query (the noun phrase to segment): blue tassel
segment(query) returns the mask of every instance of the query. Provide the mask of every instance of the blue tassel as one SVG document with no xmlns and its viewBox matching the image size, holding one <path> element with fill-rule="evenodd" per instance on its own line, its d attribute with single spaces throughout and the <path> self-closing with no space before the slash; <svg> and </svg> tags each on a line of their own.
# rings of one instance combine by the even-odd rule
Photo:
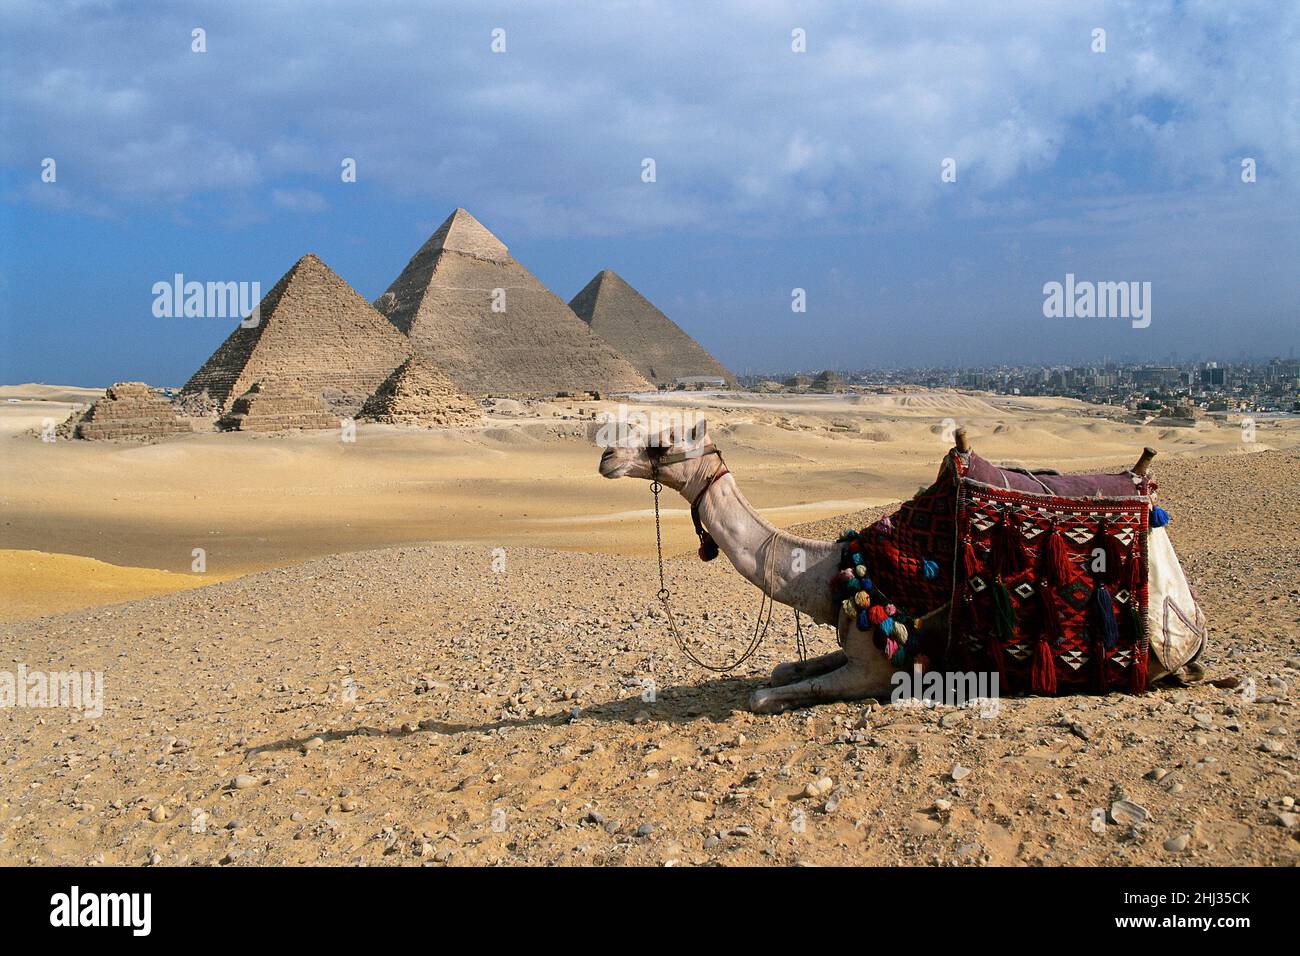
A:
<svg viewBox="0 0 1300 956">
<path fill-rule="evenodd" d="M 1170 519 L 1169 513 L 1159 506 L 1154 506 L 1151 511 L 1149 523 L 1151 528 L 1156 528 L 1163 527 L 1169 523 Z"/>
<path fill-rule="evenodd" d="M 881 622 L 879 626 L 882 633 L 886 636 L 892 635 L 894 628 L 894 620 L 890 617 L 886 617 Z"/>
<path fill-rule="evenodd" d="M 862 557 L 860 553 L 855 552 L 851 554 L 851 561 L 854 566 L 863 564 Z"/>
<path fill-rule="evenodd" d="M 857 626 L 859 630 L 866 631 L 870 629 L 871 625 L 867 609 L 863 609 L 858 612 L 857 619 Z"/>
<path fill-rule="evenodd" d="M 862 589 L 870 593 L 874 588 L 874 583 L 870 577 L 866 577 L 860 580 Z"/>
<path fill-rule="evenodd" d="M 846 543 L 855 539 L 858 537 L 857 531 L 853 529 L 846 529 L 837 540 L 840 543 Z"/>
<path fill-rule="evenodd" d="M 896 667 L 904 667 L 907 662 L 907 652 L 905 648 L 900 647 L 895 653 L 891 660 L 891 664 Z"/>
<path fill-rule="evenodd" d="M 933 580 L 937 577 L 938 569 L 937 562 L 931 559 L 925 558 L 922 562 L 922 571 L 924 579 L 929 580 Z"/>
<path fill-rule="evenodd" d="M 1103 645 L 1108 650 L 1114 649 L 1118 641 L 1118 626 L 1114 611 L 1113 601 L 1105 585 L 1097 587 L 1094 595 L 1101 629 Z"/>
<path fill-rule="evenodd" d="M 860 579 L 856 578 L 850 578 L 846 583 L 846 587 L 851 595 L 861 589 L 862 585 Z"/>
</svg>

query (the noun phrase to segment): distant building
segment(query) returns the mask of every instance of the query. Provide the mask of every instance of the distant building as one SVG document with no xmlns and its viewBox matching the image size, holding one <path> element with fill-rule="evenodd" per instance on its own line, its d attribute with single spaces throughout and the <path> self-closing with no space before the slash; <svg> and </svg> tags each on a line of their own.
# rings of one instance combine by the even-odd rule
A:
<svg viewBox="0 0 1300 956">
<path fill-rule="evenodd" d="M 727 381 L 725 377 L 699 375 L 701 376 L 680 376 L 675 379 L 674 386 L 679 389 L 722 388 L 727 386 Z"/>
</svg>

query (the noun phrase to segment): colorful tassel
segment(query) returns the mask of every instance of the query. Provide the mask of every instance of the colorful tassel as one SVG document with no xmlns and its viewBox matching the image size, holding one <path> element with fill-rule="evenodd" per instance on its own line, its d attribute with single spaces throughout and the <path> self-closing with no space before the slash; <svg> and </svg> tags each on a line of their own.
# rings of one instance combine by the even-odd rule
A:
<svg viewBox="0 0 1300 956">
<path fill-rule="evenodd" d="M 883 516 L 876 522 L 875 527 L 881 534 L 891 534 L 893 529 L 891 518 L 888 516 Z"/>
<path fill-rule="evenodd" d="M 871 578 L 868 577 L 861 579 L 861 587 L 866 591 L 871 592 L 874 588 L 874 584 Z"/>
<path fill-rule="evenodd" d="M 925 580 L 934 580 L 938 574 L 938 565 L 936 561 L 928 558 L 923 558 L 922 563 L 922 575 Z"/>
<path fill-rule="evenodd" d="M 963 562 L 965 573 L 968 578 L 975 576 L 978 572 L 978 561 L 971 537 L 966 537 L 963 550 Z"/>
<path fill-rule="evenodd" d="M 1099 585 L 1096 590 L 1094 596 L 1098 618 L 1099 635 L 1106 650 L 1113 650 L 1118 642 L 1118 624 L 1115 617 L 1113 601 L 1110 594 L 1105 585 Z"/>
<path fill-rule="evenodd" d="M 857 626 L 859 630 L 866 631 L 872 626 L 868 611 L 864 609 L 858 612 L 857 617 Z"/>
<path fill-rule="evenodd" d="M 701 538 L 701 542 L 698 552 L 700 559 L 706 562 L 711 561 L 717 558 L 719 554 L 719 547 L 712 537 L 706 533 Z"/>
<path fill-rule="evenodd" d="M 880 630 L 887 636 L 891 636 L 895 628 L 895 623 L 892 617 L 885 617 L 879 624 Z"/>
<path fill-rule="evenodd" d="M 1154 506 L 1151 510 L 1149 522 L 1151 528 L 1157 528 L 1166 526 L 1170 520 L 1170 515 L 1162 508 L 1158 506 Z"/>
<path fill-rule="evenodd" d="M 871 599 L 868 593 L 864 591 L 859 591 L 854 595 L 853 602 L 858 608 L 868 608 L 871 604 Z"/>
<path fill-rule="evenodd" d="M 891 637 L 886 639 L 885 644 L 885 653 L 887 657 L 893 658 L 899 648 L 899 644 Z"/>
<path fill-rule="evenodd" d="M 864 579 L 868 576 L 868 571 L 864 564 L 859 563 L 854 566 L 854 573 L 857 578 Z"/>
<path fill-rule="evenodd" d="M 886 608 L 879 604 L 875 604 L 867 610 L 859 614 L 860 620 L 863 613 L 866 614 L 871 625 L 879 625 L 887 616 Z"/>
<path fill-rule="evenodd" d="M 861 554 L 856 552 L 851 554 L 851 562 L 854 566 L 863 565 L 863 560 Z"/>
<path fill-rule="evenodd" d="M 831 580 L 831 586 L 837 589 L 842 587 L 853 579 L 853 572 L 849 568 L 838 572 Z"/>
<path fill-rule="evenodd" d="M 837 540 L 837 543 L 846 543 L 855 540 L 858 536 L 858 532 L 853 529 L 845 529 Z"/>
<path fill-rule="evenodd" d="M 855 617 L 857 613 L 857 609 L 853 601 L 845 599 L 841 603 L 841 612 L 851 617 Z"/>
<path fill-rule="evenodd" d="M 895 605 L 891 603 L 887 603 L 885 606 L 886 616 L 893 617 L 897 613 L 897 609 Z"/>
</svg>

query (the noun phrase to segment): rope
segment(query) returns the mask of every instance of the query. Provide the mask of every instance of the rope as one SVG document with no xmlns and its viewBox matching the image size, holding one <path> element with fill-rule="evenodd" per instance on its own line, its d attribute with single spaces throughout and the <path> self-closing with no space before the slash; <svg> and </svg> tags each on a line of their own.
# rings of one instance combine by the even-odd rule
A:
<svg viewBox="0 0 1300 956">
<path fill-rule="evenodd" d="M 751 658 L 758 650 L 766 636 L 775 604 L 770 594 L 775 552 L 774 544 L 779 532 L 775 530 L 766 541 L 767 549 L 759 614 L 748 644 L 736 660 L 728 665 L 714 665 L 701 660 L 687 644 L 679 629 L 670 602 L 670 594 L 665 577 L 659 503 L 659 497 L 663 487 L 657 477 L 658 464 L 652 460 L 652 481 L 651 488 L 654 498 L 655 530 L 660 588 L 657 596 L 663 606 L 671 634 L 684 656 L 699 667 L 717 673 L 726 673 L 739 667 Z M 799 619 L 799 613 L 796 608 L 797 641 L 801 660 L 805 660 L 806 644 Z"/>
</svg>

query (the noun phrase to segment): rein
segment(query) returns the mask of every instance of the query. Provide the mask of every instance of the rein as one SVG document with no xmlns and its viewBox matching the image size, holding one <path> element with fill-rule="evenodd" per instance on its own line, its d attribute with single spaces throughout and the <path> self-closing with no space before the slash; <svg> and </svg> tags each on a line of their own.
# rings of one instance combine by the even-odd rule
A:
<svg viewBox="0 0 1300 956">
<path fill-rule="evenodd" d="M 727 673 L 741 666 L 757 652 L 766 636 L 771 619 L 774 602 L 771 596 L 771 585 L 776 541 L 780 531 L 774 530 L 765 543 L 767 551 L 758 617 L 748 644 L 734 662 L 724 665 L 714 665 L 701 660 L 687 644 L 679 629 L 671 606 L 669 590 L 666 585 L 663 554 L 659 497 L 664 487 L 658 478 L 659 466 L 699 456 L 679 455 L 651 458 L 651 489 L 653 494 L 657 553 L 660 588 L 657 595 L 664 609 L 670 632 L 683 655 L 699 667 L 717 673 Z M 695 529 L 701 543 L 699 553 L 702 560 L 709 561 L 717 557 L 718 547 L 699 517 L 699 506 L 707 493 L 722 476 L 730 474 L 719 451 L 715 448 L 703 454 L 717 454 L 722 466 L 707 482 L 691 503 L 691 514 Z M 806 642 L 802 630 L 799 610 L 795 608 L 798 653 L 801 661 L 806 659 Z"/>
</svg>

